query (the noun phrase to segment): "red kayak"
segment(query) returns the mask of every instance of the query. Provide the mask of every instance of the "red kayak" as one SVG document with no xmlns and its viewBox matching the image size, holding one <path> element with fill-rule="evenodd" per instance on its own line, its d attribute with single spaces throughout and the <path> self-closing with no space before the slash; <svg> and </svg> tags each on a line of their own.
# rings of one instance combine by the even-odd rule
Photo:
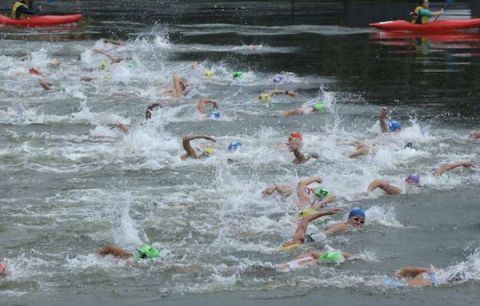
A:
<svg viewBox="0 0 480 306">
<path fill-rule="evenodd" d="M 29 17 L 25 19 L 12 19 L 4 15 L 0 15 L 0 24 L 16 26 L 27 27 L 34 27 L 51 26 L 63 24 L 72 23 L 77 21 L 81 19 L 82 15 L 80 14 L 75 14 L 75 15 L 53 16 L 55 15 L 33 16 Z"/>
<path fill-rule="evenodd" d="M 374 23 L 370 24 L 370 26 L 380 29 L 388 31 L 403 31 L 428 33 L 435 32 L 437 33 L 442 32 L 448 32 L 479 27 L 480 27 L 480 17 L 475 19 L 459 20 L 447 20 L 435 21 L 425 24 L 417 24 L 402 20 L 389 21 Z"/>
</svg>

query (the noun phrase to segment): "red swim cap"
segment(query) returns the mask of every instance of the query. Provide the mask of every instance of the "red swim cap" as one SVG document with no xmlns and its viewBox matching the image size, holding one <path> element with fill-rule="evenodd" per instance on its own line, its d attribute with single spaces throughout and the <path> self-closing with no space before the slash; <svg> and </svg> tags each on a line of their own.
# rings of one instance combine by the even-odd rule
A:
<svg viewBox="0 0 480 306">
<path fill-rule="evenodd" d="M 303 139 L 302 134 L 298 132 L 295 132 L 291 134 L 288 139 L 289 142 L 293 140 L 294 139 L 298 139 L 303 141 Z"/>
<path fill-rule="evenodd" d="M 35 75 L 42 75 L 42 74 L 39 68 L 30 68 L 29 71 L 30 74 Z"/>
</svg>

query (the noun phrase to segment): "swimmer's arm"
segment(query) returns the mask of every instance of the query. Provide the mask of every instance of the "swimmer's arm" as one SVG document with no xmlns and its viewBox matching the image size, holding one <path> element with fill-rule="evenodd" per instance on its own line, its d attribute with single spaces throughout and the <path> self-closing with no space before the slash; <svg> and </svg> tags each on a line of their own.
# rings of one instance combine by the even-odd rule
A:
<svg viewBox="0 0 480 306">
<path fill-rule="evenodd" d="M 133 257 L 133 254 L 128 252 L 125 250 L 117 246 L 111 245 L 104 245 L 98 252 L 99 255 L 104 256 L 111 255 L 118 258 L 127 259 Z"/>
<path fill-rule="evenodd" d="M 184 148 L 187 153 L 181 157 L 184 160 L 190 157 L 191 158 L 197 158 L 197 155 L 190 143 L 191 140 L 198 139 L 200 138 L 210 140 L 214 142 L 216 142 L 217 141 L 213 138 L 209 136 L 201 134 L 194 133 L 192 134 L 186 135 L 183 137 L 183 141 L 182 143 Z"/>
<path fill-rule="evenodd" d="M 305 178 L 299 181 L 299 182 L 297 186 L 297 195 L 299 199 L 301 205 L 304 205 L 309 203 L 310 201 L 310 197 L 305 191 L 308 185 L 309 185 L 315 182 L 320 183 L 322 183 L 323 179 L 322 178 L 318 176 L 314 176 L 314 177 Z"/>
<path fill-rule="evenodd" d="M 349 155 L 349 158 L 353 158 L 357 157 L 361 155 L 367 155 L 369 152 L 369 147 L 365 145 L 358 145 L 356 150 Z"/>
<path fill-rule="evenodd" d="M 430 272 L 433 270 L 429 268 L 420 267 L 406 266 L 408 267 L 403 267 L 396 272 L 395 275 L 398 277 L 414 277 L 422 273 L 429 272 Z"/>
<path fill-rule="evenodd" d="M 292 97 L 295 97 L 299 95 L 294 91 L 290 91 L 281 89 L 274 89 L 276 90 L 267 91 L 269 92 L 265 93 L 271 97 L 282 94 L 288 95 Z"/>
<path fill-rule="evenodd" d="M 146 113 L 145 115 L 146 119 L 151 119 L 152 111 L 153 110 L 160 107 L 160 108 L 164 106 L 160 103 L 152 103 L 147 106 Z"/>
<path fill-rule="evenodd" d="M 129 129 L 128 125 L 122 123 L 118 123 L 116 124 L 111 128 L 117 128 L 121 130 L 124 134 L 128 134 L 129 130 Z"/>
<path fill-rule="evenodd" d="M 459 167 L 470 168 L 470 167 L 474 168 L 475 167 L 471 161 L 469 160 L 468 160 L 459 161 L 459 162 L 443 165 L 441 166 L 435 171 L 434 176 L 439 176 L 443 175 L 446 171 L 449 171 Z"/>
<path fill-rule="evenodd" d="M 402 193 L 400 188 L 390 184 L 384 180 L 380 180 L 376 179 L 371 182 L 366 190 L 370 193 L 374 191 L 375 189 L 379 188 L 389 195 L 394 195 Z"/>
<path fill-rule="evenodd" d="M 386 121 L 387 116 L 388 112 L 388 110 L 386 107 L 382 107 L 381 111 L 380 112 L 380 124 L 382 133 L 388 133 L 388 127 Z"/>
<path fill-rule="evenodd" d="M 299 149 L 293 149 L 292 151 L 294 155 L 296 158 L 293 162 L 297 164 L 300 164 L 306 162 L 308 160 L 302 152 L 301 153 Z"/>
<path fill-rule="evenodd" d="M 313 251 L 311 252 L 299 255 L 296 259 L 306 258 L 310 257 L 316 259 L 317 259 L 325 253 L 326 252 L 317 252 Z"/>
<path fill-rule="evenodd" d="M 39 84 L 41 85 L 44 90 L 50 90 L 53 85 L 54 84 L 50 82 L 45 80 L 39 80 Z"/>
<path fill-rule="evenodd" d="M 123 42 L 119 40 L 105 39 L 102 40 L 104 41 L 102 42 L 107 43 L 118 46 L 124 46 L 127 45 Z"/>
<path fill-rule="evenodd" d="M 212 104 L 213 108 L 216 109 L 218 108 L 218 103 L 216 101 L 205 99 L 200 99 L 198 103 L 198 104 L 197 108 L 199 112 L 204 114 L 205 112 L 205 105 L 208 104 Z"/>
<path fill-rule="evenodd" d="M 263 196 L 268 196 L 276 192 L 285 197 L 289 197 L 293 192 L 293 188 L 287 185 L 282 185 L 272 184 L 272 185 L 266 188 L 262 193 Z"/>
<path fill-rule="evenodd" d="M 312 205 L 312 208 L 317 209 L 324 207 L 327 204 L 333 202 L 336 198 L 336 196 L 334 195 L 330 195 L 328 196 L 314 205 Z"/>
<path fill-rule="evenodd" d="M 283 116 L 286 117 L 291 116 L 302 115 L 304 114 L 304 110 L 301 108 L 297 108 L 299 109 L 294 109 L 288 110 L 284 112 L 283 111 Z"/>
<path fill-rule="evenodd" d="M 309 223 L 323 216 L 330 215 L 332 215 L 337 213 L 342 210 L 338 208 L 322 211 L 320 211 L 309 216 L 303 219 L 302 220 L 299 224 L 296 230 L 294 237 L 295 240 L 300 241 L 303 243 L 305 238 L 306 231 Z"/>
</svg>

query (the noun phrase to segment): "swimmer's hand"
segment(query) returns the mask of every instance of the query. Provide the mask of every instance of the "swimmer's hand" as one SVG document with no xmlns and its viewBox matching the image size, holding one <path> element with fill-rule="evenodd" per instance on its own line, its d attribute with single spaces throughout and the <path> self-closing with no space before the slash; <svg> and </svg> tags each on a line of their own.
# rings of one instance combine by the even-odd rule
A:
<svg viewBox="0 0 480 306">
<path fill-rule="evenodd" d="M 343 211 L 343 209 L 341 208 L 333 208 L 331 209 L 330 209 L 326 211 L 325 210 L 325 215 L 333 215 Z"/>
</svg>

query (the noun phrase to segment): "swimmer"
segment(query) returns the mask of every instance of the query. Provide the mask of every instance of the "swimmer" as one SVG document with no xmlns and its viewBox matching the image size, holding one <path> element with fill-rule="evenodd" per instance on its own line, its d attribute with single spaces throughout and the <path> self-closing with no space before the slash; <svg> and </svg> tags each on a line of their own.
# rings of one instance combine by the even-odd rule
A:
<svg viewBox="0 0 480 306">
<path fill-rule="evenodd" d="M 303 138 L 301 134 L 297 132 L 296 132 L 294 133 L 293 133 L 289 136 L 287 145 L 290 151 L 294 154 L 295 158 L 292 162 L 295 164 L 301 164 L 306 162 L 312 158 L 317 159 L 319 158 L 319 155 L 315 153 L 309 154 L 304 154 L 300 151 L 303 147 Z"/>
<path fill-rule="evenodd" d="M 202 98 L 202 99 L 199 100 L 197 107 L 198 112 L 202 118 L 205 118 L 207 113 L 206 112 L 205 107 L 207 104 L 211 104 L 213 108 L 214 109 L 218 109 L 219 105 L 216 101 L 211 100 Z M 215 114 L 218 113 L 218 116 L 220 116 L 220 113 L 218 112 L 213 112 L 209 115 L 212 117 L 216 118 Z"/>
<path fill-rule="evenodd" d="M 349 214 L 346 222 L 338 223 L 331 226 L 323 232 L 327 237 L 329 236 L 343 234 L 352 229 L 353 228 L 358 228 L 363 226 L 365 222 L 366 217 L 365 212 L 362 208 L 356 207 L 351 210 Z"/>
<path fill-rule="evenodd" d="M 153 103 L 148 105 L 146 110 L 145 117 L 147 120 L 150 119 L 151 119 L 153 111 L 159 108 L 163 108 L 163 105 L 160 103 Z"/>
<path fill-rule="evenodd" d="M 336 198 L 334 195 L 325 189 L 321 188 L 314 189 L 308 187 L 310 184 L 315 183 L 321 184 L 324 180 L 318 176 L 314 176 L 300 180 L 297 187 L 297 195 L 299 199 L 298 207 L 304 207 L 308 205 L 312 208 L 316 209 L 321 208 L 334 201 Z"/>
<path fill-rule="evenodd" d="M 228 146 L 228 148 L 227 148 L 229 152 L 243 151 L 242 150 L 242 146 L 241 142 L 237 141 L 235 141 L 231 142 Z"/>
<path fill-rule="evenodd" d="M 384 107 L 382 107 L 380 113 L 379 120 L 382 133 L 397 132 L 401 131 L 401 126 L 400 122 L 391 119 L 387 125 L 388 108 Z"/>
<path fill-rule="evenodd" d="M 261 192 L 263 197 L 264 197 L 272 195 L 274 193 L 278 193 L 281 197 L 286 198 L 290 196 L 294 193 L 295 189 L 293 187 L 286 185 L 279 185 L 274 183 Z"/>
<path fill-rule="evenodd" d="M 136 256 L 132 253 L 127 251 L 120 247 L 112 245 L 106 245 L 98 250 L 97 254 L 104 257 L 110 255 L 116 258 L 121 258 L 119 259 L 127 260 L 132 258 L 141 259 L 155 259 L 161 257 L 160 251 L 154 247 L 150 245 L 144 245 L 138 249 L 136 249 L 137 254 Z"/>
<path fill-rule="evenodd" d="M 473 131 L 469 134 L 469 138 L 477 140 L 478 139 L 480 139 L 480 131 Z"/>
<path fill-rule="evenodd" d="M 349 253 L 336 251 L 314 251 L 300 255 L 295 259 L 284 264 L 278 265 L 276 267 L 281 270 L 290 270 L 307 267 L 319 263 L 327 263 L 339 264 L 347 260 L 353 260 L 359 257 Z"/>
<path fill-rule="evenodd" d="M 129 129 L 128 125 L 121 123 L 116 123 L 118 124 L 114 124 L 110 129 L 110 130 L 117 129 L 124 133 L 124 134 L 128 134 L 129 133 Z"/>
<path fill-rule="evenodd" d="M 179 97 L 187 95 L 191 90 L 191 84 L 190 84 L 183 78 L 175 74 L 173 77 L 173 90 L 171 89 L 169 90 L 165 90 L 164 93 L 165 94 L 175 97 Z"/>
<path fill-rule="evenodd" d="M 108 58 L 110 59 L 112 65 L 113 64 L 118 63 L 125 60 L 130 60 L 133 58 L 130 56 L 120 57 L 116 57 L 106 51 L 97 49 L 93 49 L 92 53 L 96 53 L 104 55 Z"/>
<path fill-rule="evenodd" d="M 94 136 L 95 141 L 103 141 L 120 140 L 124 137 L 123 136 L 128 134 L 129 132 L 129 128 L 127 124 L 121 123 L 116 123 L 110 127 L 110 131 L 114 130 L 114 132 L 120 132 L 123 134 L 115 133 L 110 133 L 110 135 L 100 135 Z"/>
<path fill-rule="evenodd" d="M 332 215 L 336 214 L 343 210 L 339 208 L 334 208 L 328 210 L 318 211 L 311 214 L 301 219 L 296 229 L 294 237 L 290 240 L 282 244 L 282 249 L 286 249 L 304 244 L 307 240 L 308 236 L 306 233 L 309 223 L 323 216 Z"/>
<path fill-rule="evenodd" d="M 435 268 L 417 267 L 411 266 L 407 266 L 399 269 L 395 274 L 395 279 L 388 278 L 387 283 L 388 285 L 392 284 L 396 286 L 428 287 L 439 285 L 450 284 L 458 283 L 466 280 L 465 272 L 460 271 L 449 273 L 444 270 Z"/>
<path fill-rule="evenodd" d="M 265 103 L 266 103 L 270 102 L 271 98 L 277 95 L 283 95 L 281 94 L 287 95 L 293 97 L 297 97 L 298 95 L 299 94 L 294 91 L 290 91 L 281 89 L 276 89 L 268 91 L 267 91 L 261 94 L 260 94 L 258 98 L 260 102 Z"/>
<path fill-rule="evenodd" d="M 318 102 L 312 105 L 309 103 L 304 104 L 301 108 L 288 110 L 284 112 L 283 111 L 283 116 L 287 117 L 290 116 L 304 115 L 307 114 L 314 112 L 323 112 L 327 109 L 326 108 L 325 104 L 321 102 Z"/>
<path fill-rule="evenodd" d="M 449 164 L 442 165 L 435 171 L 434 176 L 441 176 L 447 171 L 449 171 L 459 167 L 470 168 L 475 168 L 475 167 L 471 161 L 467 160 L 463 160 L 461 161 Z"/>
<path fill-rule="evenodd" d="M 198 159 L 205 158 L 207 157 L 215 151 L 213 150 L 208 150 L 209 148 L 203 152 L 202 152 L 200 156 L 198 155 L 197 154 L 196 150 L 192 147 L 190 141 L 196 139 L 206 139 L 215 142 L 217 141 L 213 138 L 209 136 L 201 134 L 193 133 L 192 134 L 186 135 L 183 138 L 183 148 L 185 149 L 186 153 L 187 154 L 182 155 L 180 159 L 185 160 L 189 158 Z"/>
</svg>

